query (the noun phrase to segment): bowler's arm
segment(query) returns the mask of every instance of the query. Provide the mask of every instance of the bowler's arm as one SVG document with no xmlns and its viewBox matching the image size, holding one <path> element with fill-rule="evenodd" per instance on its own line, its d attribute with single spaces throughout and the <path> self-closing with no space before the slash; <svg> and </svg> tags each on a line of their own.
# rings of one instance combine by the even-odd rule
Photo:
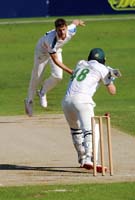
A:
<svg viewBox="0 0 135 200">
<path fill-rule="evenodd" d="M 69 68 L 63 63 L 60 61 L 59 60 L 57 54 L 58 53 L 54 53 L 50 54 L 50 55 L 54 63 L 62 69 L 68 73 L 71 74 L 73 73 L 73 70 Z"/>
</svg>

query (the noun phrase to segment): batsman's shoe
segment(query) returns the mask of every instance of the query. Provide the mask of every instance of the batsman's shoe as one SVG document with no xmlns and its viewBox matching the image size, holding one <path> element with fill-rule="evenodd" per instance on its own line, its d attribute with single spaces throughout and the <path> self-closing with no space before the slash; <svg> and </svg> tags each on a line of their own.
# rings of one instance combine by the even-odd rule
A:
<svg viewBox="0 0 135 200">
<path fill-rule="evenodd" d="M 93 171 L 94 168 L 93 163 L 84 163 L 83 168 L 88 169 L 86 170 L 91 170 L 92 169 Z M 103 167 L 100 165 L 96 165 L 96 170 L 98 173 L 102 173 L 103 171 Z M 107 172 L 107 167 L 104 167 L 104 171 Z"/>
<path fill-rule="evenodd" d="M 91 157 L 89 156 L 88 155 L 85 159 L 83 166 L 83 168 L 88 169 L 88 170 L 93 169 L 93 162 L 91 161 Z"/>
<path fill-rule="evenodd" d="M 28 101 L 26 98 L 24 101 L 25 107 L 25 111 L 28 116 L 31 117 L 33 112 L 32 113 L 33 105 L 32 101 Z"/>
<path fill-rule="evenodd" d="M 38 90 L 37 93 L 40 99 L 40 105 L 44 108 L 48 107 L 47 106 L 47 99 L 45 94 L 43 94 L 45 95 L 41 94 L 40 90 Z"/>
</svg>

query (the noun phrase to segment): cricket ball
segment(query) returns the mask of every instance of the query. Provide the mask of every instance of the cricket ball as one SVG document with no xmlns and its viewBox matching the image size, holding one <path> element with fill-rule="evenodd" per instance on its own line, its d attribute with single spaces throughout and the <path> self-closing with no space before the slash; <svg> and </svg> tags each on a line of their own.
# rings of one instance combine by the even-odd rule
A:
<svg viewBox="0 0 135 200">
<path fill-rule="evenodd" d="M 109 114 L 108 112 L 104 114 L 106 117 L 110 117 L 110 112 Z"/>
</svg>

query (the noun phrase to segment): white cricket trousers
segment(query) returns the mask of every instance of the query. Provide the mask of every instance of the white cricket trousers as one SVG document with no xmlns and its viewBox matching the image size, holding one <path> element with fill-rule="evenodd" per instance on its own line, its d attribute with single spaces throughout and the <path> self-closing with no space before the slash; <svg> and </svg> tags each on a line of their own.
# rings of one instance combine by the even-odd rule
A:
<svg viewBox="0 0 135 200">
<path fill-rule="evenodd" d="M 43 92 L 46 93 L 56 86 L 59 81 L 62 80 L 63 76 L 63 70 L 55 64 L 49 55 L 50 54 L 42 54 L 38 52 L 38 50 L 35 51 L 34 62 L 34 67 L 32 71 L 31 78 L 29 85 L 28 92 L 28 101 L 33 101 L 37 89 L 42 80 L 43 72 L 44 72 L 47 65 L 48 64 L 50 65 L 51 69 L 51 74 L 49 78 L 44 81 L 42 88 Z M 57 52 L 58 58 L 62 63 L 62 51 L 60 48 Z"/>
<path fill-rule="evenodd" d="M 68 96 L 70 97 L 65 97 L 63 100 L 62 105 L 65 117 L 70 127 L 71 128 L 76 129 L 80 129 L 84 132 L 87 131 L 91 131 L 91 120 L 90 120 L 94 115 L 94 109 L 92 104 L 88 103 L 83 103 L 78 101 L 78 96 L 71 96 L 73 97 Z"/>
<path fill-rule="evenodd" d="M 87 136 L 86 141 L 84 139 L 84 143 L 86 143 L 86 148 L 85 147 L 86 155 L 92 156 L 92 135 L 91 119 L 94 115 L 94 107 L 96 106 L 90 103 L 83 103 L 80 101 L 79 103 L 79 98 L 76 94 L 75 96 L 67 97 L 64 98 L 62 102 L 62 106 L 64 113 L 66 119 L 68 123 L 71 130 L 71 135 L 72 133 L 72 129 L 74 130 L 81 129 L 83 134 L 82 133 L 82 137 L 84 137 L 85 133 L 89 132 L 91 134 Z M 98 160 L 98 150 L 99 134 L 98 125 L 96 125 L 95 129 L 96 135 L 96 139 L 95 137 L 96 143 L 96 160 Z M 79 152 L 79 148 L 81 149 L 80 145 L 81 141 L 81 136 L 80 138 L 80 143 L 79 141 L 75 141 L 74 142 L 75 138 L 73 138 L 73 143 L 77 145 L 78 142 L 78 150 Z M 78 138 L 79 140 L 79 136 L 78 134 Z"/>
</svg>

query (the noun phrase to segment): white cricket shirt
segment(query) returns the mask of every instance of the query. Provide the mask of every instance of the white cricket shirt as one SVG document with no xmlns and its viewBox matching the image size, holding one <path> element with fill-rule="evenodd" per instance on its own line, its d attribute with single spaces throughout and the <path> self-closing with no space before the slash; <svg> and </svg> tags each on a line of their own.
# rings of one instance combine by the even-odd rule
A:
<svg viewBox="0 0 135 200">
<path fill-rule="evenodd" d="M 73 75 L 70 80 L 66 94 L 66 97 L 70 97 L 75 96 L 78 98 L 78 101 L 85 102 L 90 102 L 94 104 L 92 98 L 96 91 L 99 85 L 100 81 L 101 81 L 105 84 L 106 84 L 106 80 L 105 79 L 109 72 L 109 70 L 102 64 L 101 64 L 95 60 L 88 61 L 82 60 L 80 61 L 79 61 Z"/>
<path fill-rule="evenodd" d="M 46 33 L 43 37 L 39 39 L 37 46 L 37 48 L 40 52 L 44 54 L 45 53 L 56 53 L 56 51 L 60 48 L 62 48 L 64 44 L 65 44 L 75 35 L 76 31 L 76 25 L 74 24 L 72 24 L 67 27 L 67 34 L 65 39 L 63 40 L 61 40 L 58 38 L 56 30 L 52 30 Z"/>
</svg>

